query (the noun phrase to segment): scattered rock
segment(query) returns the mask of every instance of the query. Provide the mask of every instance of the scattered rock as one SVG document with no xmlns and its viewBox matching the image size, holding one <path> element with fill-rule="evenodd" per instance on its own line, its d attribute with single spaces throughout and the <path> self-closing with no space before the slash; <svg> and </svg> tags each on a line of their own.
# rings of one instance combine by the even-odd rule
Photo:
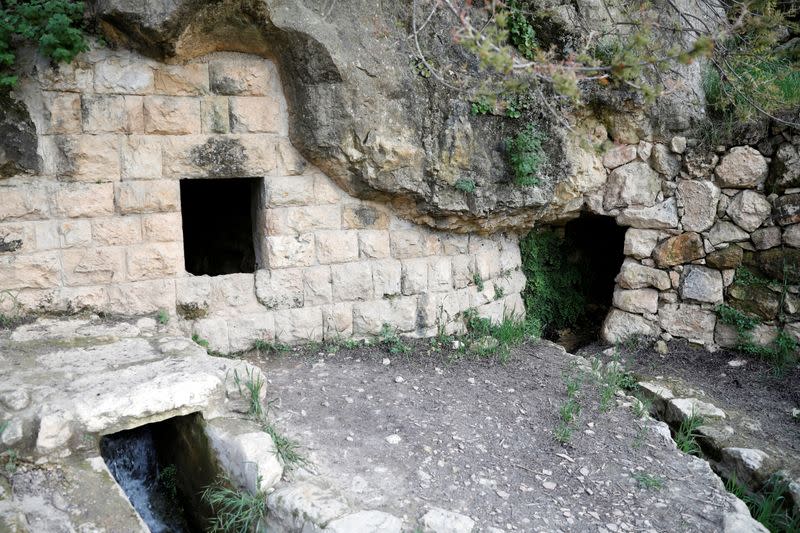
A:
<svg viewBox="0 0 800 533">
<path fill-rule="evenodd" d="M 668 346 L 664 340 L 658 339 L 654 345 L 654 350 L 658 353 L 662 355 L 666 355 L 670 352 Z"/>
<path fill-rule="evenodd" d="M 425 533 L 471 533 L 475 526 L 475 522 L 467 516 L 439 508 L 433 508 L 422 517 L 422 521 Z"/>
<path fill-rule="evenodd" d="M 394 445 L 398 444 L 402 441 L 402 437 L 397 434 L 388 435 L 385 439 L 389 444 Z"/>
<path fill-rule="evenodd" d="M 336 533 L 401 533 L 403 523 L 401 519 L 390 514 L 378 511 L 360 511 L 337 519 L 330 522 L 324 530 L 325 532 Z"/>
</svg>

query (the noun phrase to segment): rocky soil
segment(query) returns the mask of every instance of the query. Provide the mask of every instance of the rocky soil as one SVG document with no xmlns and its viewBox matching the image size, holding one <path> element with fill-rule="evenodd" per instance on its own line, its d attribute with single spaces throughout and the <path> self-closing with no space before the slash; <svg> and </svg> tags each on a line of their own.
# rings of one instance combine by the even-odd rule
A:
<svg viewBox="0 0 800 533">
<path fill-rule="evenodd" d="M 649 419 L 637 419 L 621 392 L 610 411 L 600 411 L 598 386 L 587 379 L 577 395 L 582 409 L 569 443 L 562 445 L 552 435 L 559 422 L 559 409 L 566 399 L 565 376 L 577 375 L 581 361 L 551 343 L 528 344 L 516 349 L 507 365 L 487 360 L 460 360 L 448 347 L 434 352 L 427 342 L 418 342 L 409 354 L 393 354 L 383 347 L 367 347 L 330 353 L 326 350 L 252 357 L 268 379 L 268 397 L 273 399 L 271 415 L 288 434 L 304 444 L 313 466 L 293 473 L 296 479 L 319 478 L 330 480 L 368 506 L 402 517 L 407 527 L 431 510 L 440 508 L 469 517 L 480 531 L 745 531 L 759 530 L 733 501 L 704 461 L 677 452 L 666 426 Z"/>
</svg>

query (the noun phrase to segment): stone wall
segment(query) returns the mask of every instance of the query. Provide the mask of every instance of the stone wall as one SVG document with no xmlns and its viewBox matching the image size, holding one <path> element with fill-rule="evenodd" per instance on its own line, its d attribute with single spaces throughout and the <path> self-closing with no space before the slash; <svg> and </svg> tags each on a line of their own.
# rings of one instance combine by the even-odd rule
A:
<svg viewBox="0 0 800 533">
<path fill-rule="evenodd" d="M 524 313 L 520 293 L 524 283 L 516 238 L 439 233 L 399 219 L 387 206 L 351 197 L 301 157 L 288 140 L 288 115 L 276 67 L 268 60 L 237 53 L 214 53 L 180 65 L 166 65 L 132 53 L 97 48 L 56 72 L 44 64 L 33 65 L 15 92 L 25 102 L 36 126 L 41 173 L 17 175 L 0 181 L 0 313 L 97 311 L 141 315 L 166 310 L 183 326 L 209 341 L 213 350 L 228 353 L 247 349 L 257 340 L 286 342 L 375 335 L 386 322 L 407 335 L 432 335 L 439 326 L 451 331 L 461 327 L 457 315 L 470 307 L 498 321 L 505 315 Z M 179 183 L 181 179 L 263 177 L 256 213 L 257 272 L 214 276 L 194 276 L 185 272 Z"/>
<path fill-rule="evenodd" d="M 687 338 L 708 347 L 737 345 L 737 332 L 717 319 L 716 307 L 723 303 L 756 317 L 761 322 L 752 333 L 754 343 L 765 346 L 773 342 L 781 329 L 800 342 L 800 193 L 796 174 L 796 137 L 778 131 L 756 149 L 748 146 L 705 148 L 697 141 L 678 136 L 662 144 L 638 139 L 636 133 L 626 143 L 618 142 L 601 157 L 608 176 L 603 184 L 585 197 L 585 206 L 593 212 L 614 217 L 620 225 L 628 226 L 624 244 L 625 261 L 617 278 L 612 307 L 601 332 L 607 341 L 620 342 L 633 335 Z"/>
</svg>

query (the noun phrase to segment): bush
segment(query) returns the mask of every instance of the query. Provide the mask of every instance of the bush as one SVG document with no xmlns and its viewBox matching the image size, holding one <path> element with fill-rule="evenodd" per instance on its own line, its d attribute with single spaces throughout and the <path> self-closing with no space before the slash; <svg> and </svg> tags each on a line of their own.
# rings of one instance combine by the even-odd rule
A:
<svg viewBox="0 0 800 533">
<path fill-rule="evenodd" d="M 520 243 L 523 270 L 527 279 L 523 295 L 528 316 L 548 330 L 556 330 L 572 326 L 584 319 L 586 314 L 586 304 L 584 284 L 590 275 L 577 264 L 568 261 L 569 244 L 553 231 L 529 233 Z"/>
<path fill-rule="evenodd" d="M 84 2 L 74 2 L 70 0 L 7 0 L 0 9 L 0 87 L 8 87 L 16 84 L 17 76 L 10 73 L 16 60 L 14 49 L 21 41 L 36 43 L 41 54 L 58 63 L 72 61 L 76 55 L 88 49 L 86 38 L 80 26 L 84 10 Z"/>
<path fill-rule="evenodd" d="M 507 4 L 507 11 L 506 28 L 508 32 L 508 41 L 518 50 L 521 55 L 527 59 L 533 59 L 538 48 L 538 44 L 535 31 L 530 22 L 526 11 L 530 11 L 530 7 L 526 2 L 519 0 L 511 0 Z"/>
<path fill-rule="evenodd" d="M 522 186 L 533 186 L 538 185 L 540 181 L 537 175 L 542 165 L 547 160 L 542 144 L 545 135 L 537 129 L 535 125 L 529 124 L 525 129 L 512 138 L 506 139 L 506 150 L 508 159 L 516 184 Z"/>
</svg>

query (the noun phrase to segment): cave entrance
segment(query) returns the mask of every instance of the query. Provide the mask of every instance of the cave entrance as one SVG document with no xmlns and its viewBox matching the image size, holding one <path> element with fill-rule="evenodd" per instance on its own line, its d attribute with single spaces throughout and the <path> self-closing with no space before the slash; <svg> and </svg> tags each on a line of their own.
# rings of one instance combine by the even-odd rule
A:
<svg viewBox="0 0 800 533">
<path fill-rule="evenodd" d="M 554 282 L 550 284 L 551 300 L 548 304 L 553 310 L 548 320 L 545 320 L 543 336 L 565 347 L 570 352 L 598 340 L 603 321 L 611 307 L 616 278 L 624 259 L 624 236 L 627 228 L 617 225 L 615 219 L 611 217 L 582 213 L 579 217 L 568 222 L 564 226 L 549 229 L 551 244 L 545 251 L 551 258 L 545 267 L 551 270 L 549 276 Z"/>
<path fill-rule="evenodd" d="M 101 454 L 112 475 L 123 490 L 136 511 L 153 533 L 198 533 L 206 531 L 209 519 L 213 516 L 212 510 L 202 501 L 201 495 L 204 489 L 217 479 L 219 472 L 215 456 L 211 450 L 203 426 L 203 417 L 198 413 L 178 417 L 105 436 L 100 441 Z"/>
<path fill-rule="evenodd" d="M 236 273 L 252 273 L 256 270 L 255 219 L 263 180 L 259 178 L 226 178 L 222 179 L 182 179 L 180 185 L 185 265 L 186 271 L 192 274 L 213 276 Z"/>
</svg>

